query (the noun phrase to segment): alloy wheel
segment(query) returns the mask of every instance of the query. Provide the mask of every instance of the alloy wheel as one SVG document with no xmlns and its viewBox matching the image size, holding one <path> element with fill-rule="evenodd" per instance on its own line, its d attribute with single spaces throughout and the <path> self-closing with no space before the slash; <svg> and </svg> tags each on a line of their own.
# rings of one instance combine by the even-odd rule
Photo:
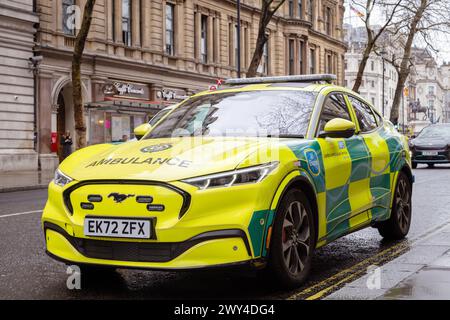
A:
<svg viewBox="0 0 450 320">
<path fill-rule="evenodd" d="M 306 210 L 302 203 L 298 201 L 292 201 L 289 205 L 285 213 L 282 232 L 282 246 L 285 265 L 291 274 L 297 274 L 304 270 L 308 258 L 310 253 L 311 240 L 310 231 L 310 221 Z"/>
<path fill-rule="evenodd" d="M 410 189 L 405 179 L 401 179 L 398 184 L 398 188 L 397 188 L 395 197 L 396 201 L 397 217 L 400 227 L 405 233 L 408 228 L 410 220 L 411 212 L 411 196 Z"/>
</svg>

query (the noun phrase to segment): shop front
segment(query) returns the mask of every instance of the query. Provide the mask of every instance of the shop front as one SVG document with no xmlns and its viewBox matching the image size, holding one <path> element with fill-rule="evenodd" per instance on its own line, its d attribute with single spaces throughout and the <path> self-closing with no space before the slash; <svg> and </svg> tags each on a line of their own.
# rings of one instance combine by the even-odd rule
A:
<svg viewBox="0 0 450 320">
<path fill-rule="evenodd" d="M 118 81 L 113 80 L 106 83 L 103 88 L 104 97 L 102 101 L 91 102 L 86 105 L 86 113 L 88 116 L 88 129 L 87 136 L 89 145 L 108 142 L 123 142 L 128 140 L 134 138 L 134 128 L 145 122 L 147 122 L 159 111 L 167 106 L 182 101 L 186 96 L 182 90 L 173 90 L 163 89 L 152 92 L 151 86 L 143 84 Z"/>
</svg>

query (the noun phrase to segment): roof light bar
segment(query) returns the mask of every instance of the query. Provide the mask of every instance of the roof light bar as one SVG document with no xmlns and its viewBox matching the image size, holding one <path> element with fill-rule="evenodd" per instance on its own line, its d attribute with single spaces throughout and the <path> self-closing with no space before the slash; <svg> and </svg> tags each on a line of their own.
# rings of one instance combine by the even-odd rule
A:
<svg viewBox="0 0 450 320">
<path fill-rule="evenodd" d="M 283 76 L 265 77 L 243 78 L 239 78 L 229 79 L 225 80 L 225 84 L 228 85 L 257 84 L 264 83 L 275 83 L 298 82 L 322 82 L 331 83 L 331 81 L 337 80 L 336 75 L 332 74 L 311 74 L 307 75 L 301 75 Z"/>
</svg>

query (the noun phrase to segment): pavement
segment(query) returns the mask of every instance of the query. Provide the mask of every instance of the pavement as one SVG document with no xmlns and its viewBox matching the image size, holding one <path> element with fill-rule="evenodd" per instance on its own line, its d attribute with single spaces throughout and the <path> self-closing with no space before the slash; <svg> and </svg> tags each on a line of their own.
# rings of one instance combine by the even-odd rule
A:
<svg viewBox="0 0 450 320">
<path fill-rule="evenodd" d="M 413 219 L 408 237 L 401 241 L 388 242 L 383 240 L 376 229 L 368 228 L 339 239 L 317 250 L 313 259 L 312 271 L 306 283 L 295 290 L 280 290 L 269 285 L 252 271 L 233 270 L 170 272 L 119 269 L 114 272 L 99 275 L 95 278 L 83 277 L 81 290 L 69 290 L 66 285 L 68 277 L 67 268 L 64 264 L 53 260 L 45 254 L 44 240 L 40 223 L 40 217 L 47 198 L 47 189 L 25 190 L 0 193 L 0 299 L 226 299 L 423 299 L 448 297 L 447 286 L 449 275 L 448 266 L 450 258 L 450 197 L 448 193 L 448 182 L 450 178 L 450 166 L 438 166 L 431 170 L 421 166 L 413 171 L 416 178 L 413 193 Z M 11 185 L 6 185 L 3 179 L 4 175 L 0 175 L 0 185 L 8 187 L 20 187 L 19 180 L 26 182 L 26 175 L 16 173 L 8 176 Z M 371 266 L 380 266 L 368 275 L 367 268 Z M 33 183 L 32 187 L 44 184 L 51 178 L 48 174 L 46 182 Z M 39 174 L 28 176 L 37 181 Z M 367 286 L 368 279 L 371 289 Z"/>
<path fill-rule="evenodd" d="M 39 189 L 47 188 L 48 184 L 52 180 L 54 175 L 54 171 L 39 171 L 35 170 L 37 171 L 0 172 L 0 193 L 7 192 L 19 191 Z"/>
<path fill-rule="evenodd" d="M 366 275 L 353 282 L 347 284 L 341 289 L 328 296 L 325 300 L 359 300 L 366 299 L 389 300 L 450 300 L 450 222 L 437 228 L 429 234 L 414 241 L 408 252 L 380 267 L 373 265 L 368 268 Z"/>
</svg>

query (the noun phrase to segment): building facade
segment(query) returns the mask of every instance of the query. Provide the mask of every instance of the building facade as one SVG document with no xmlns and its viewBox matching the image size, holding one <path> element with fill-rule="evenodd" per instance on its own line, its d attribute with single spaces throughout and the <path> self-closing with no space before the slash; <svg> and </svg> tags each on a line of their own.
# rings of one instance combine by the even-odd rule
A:
<svg viewBox="0 0 450 320">
<path fill-rule="evenodd" d="M 105 0 L 96 2 L 90 31 L 85 49 L 82 67 L 83 98 L 86 104 L 87 138 L 89 144 L 120 140 L 124 136 L 132 136 L 133 128 L 145 121 L 166 105 L 175 103 L 196 92 L 207 89 L 219 78 L 237 77 L 237 34 L 236 1 L 226 0 L 215 1 L 197 0 Z M 261 75 L 277 75 L 328 72 L 337 74 L 339 83 L 343 83 L 343 58 L 346 47 L 343 41 L 342 24 L 344 9 L 342 0 L 293 0 L 285 2 L 267 27 L 268 41 L 259 71 Z M 37 0 L 40 19 L 37 53 L 44 57 L 39 67 L 38 127 L 39 135 L 39 154 L 42 159 L 53 157 L 52 161 L 41 162 L 41 168 L 57 166 L 58 140 L 62 133 L 69 131 L 75 135 L 71 97 L 72 93 L 70 71 L 77 17 L 83 10 L 84 0 Z M 256 41 L 261 3 L 256 0 L 242 0 L 241 5 L 241 68 L 243 77 L 251 60 Z"/>
<path fill-rule="evenodd" d="M 419 48 L 413 48 L 412 53 L 412 59 L 414 63 L 415 77 L 415 100 L 412 96 L 409 102 L 409 120 L 413 127 L 414 132 L 419 132 L 423 127 L 432 123 L 438 123 L 449 122 L 450 108 L 450 65 L 446 63 L 439 65 L 434 57 L 428 50 Z"/>
<path fill-rule="evenodd" d="M 33 170 L 37 168 L 38 162 L 38 155 L 36 151 L 34 134 L 35 129 L 34 94 L 35 90 L 32 63 L 34 40 L 36 30 L 35 25 L 38 21 L 38 16 L 34 13 L 32 0 L 1 0 L 0 5 L 0 171 L 7 170 Z"/>
</svg>

